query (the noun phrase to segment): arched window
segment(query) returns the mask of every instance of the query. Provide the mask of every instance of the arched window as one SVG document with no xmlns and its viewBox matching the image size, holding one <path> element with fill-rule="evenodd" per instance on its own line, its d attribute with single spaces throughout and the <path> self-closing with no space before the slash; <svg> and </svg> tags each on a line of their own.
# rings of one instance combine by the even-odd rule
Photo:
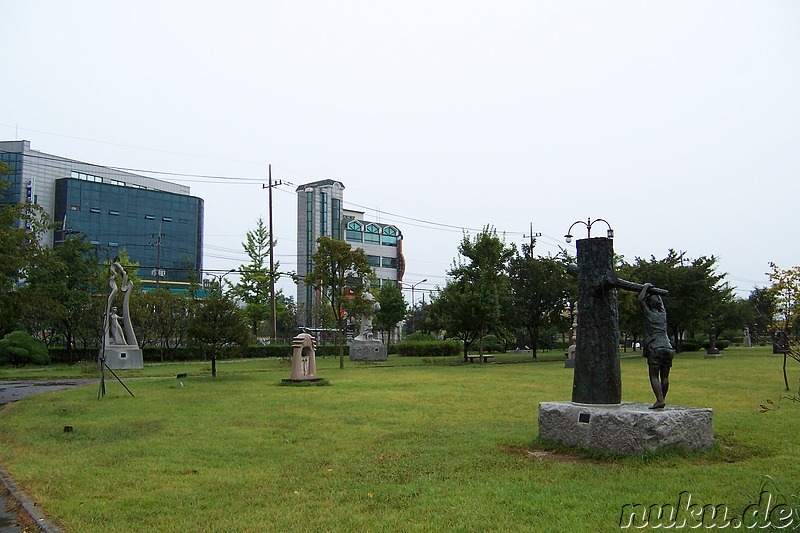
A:
<svg viewBox="0 0 800 533">
<path fill-rule="evenodd" d="M 373 224 L 368 224 L 365 229 L 364 238 L 364 242 L 375 243 L 380 243 L 380 229 L 377 225 Z"/>
<path fill-rule="evenodd" d="M 391 226 L 387 226 L 383 228 L 383 233 L 381 237 L 381 244 L 388 246 L 397 246 L 397 237 L 398 233 L 397 229 Z"/>
<path fill-rule="evenodd" d="M 346 240 L 353 242 L 363 242 L 363 227 L 361 223 L 357 221 L 353 220 L 347 224 L 346 229 Z"/>
</svg>

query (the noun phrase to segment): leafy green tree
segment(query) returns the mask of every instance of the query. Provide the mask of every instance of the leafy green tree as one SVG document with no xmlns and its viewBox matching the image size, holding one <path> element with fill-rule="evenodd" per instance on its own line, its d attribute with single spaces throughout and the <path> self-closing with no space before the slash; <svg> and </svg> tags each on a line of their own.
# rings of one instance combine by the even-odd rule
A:
<svg viewBox="0 0 800 533">
<path fill-rule="evenodd" d="M 363 281 L 374 274 L 363 248 L 352 249 L 348 242 L 321 236 L 317 241 L 318 245 L 317 250 L 312 257 L 313 267 L 305 279 L 305 283 L 314 287 L 329 305 L 336 323 L 339 337 L 339 347 L 340 368 L 344 368 L 344 346 L 348 317 L 360 316 L 371 304 L 364 296 L 366 288 Z"/>
<path fill-rule="evenodd" d="M 216 362 L 218 357 L 248 346 L 252 338 L 245 315 L 242 310 L 238 308 L 235 301 L 229 295 L 212 292 L 209 297 L 198 303 L 189 322 L 187 330 L 187 338 L 189 346 L 202 352 L 205 357 L 210 355 L 212 366 L 212 377 L 216 377 Z"/>
<path fill-rule="evenodd" d="M 258 336 L 262 331 L 261 324 L 271 318 L 270 299 L 271 275 L 269 263 L 270 239 L 269 231 L 264 224 L 263 219 L 259 217 L 255 229 L 246 233 L 246 242 L 241 244 L 251 261 L 247 264 L 239 267 L 240 281 L 233 288 L 233 293 L 244 302 L 246 314 L 248 318 L 253 335 Z M 279 263 L 275 263 L 275 272 L 279 267 Z M 272 241 L 273 249 L 277 242 Z M 278 298 L 276 294 L 276 308 Z"/>
<path fill-rule="evenodd" d="M 391 282 L 383 285 L 376 299 L 380 305 L 380 309 L 377 313 L 374 322 L 375 328 L 379 331 L 386 331 L 388 334 L 388 343 L 391 344 L 392 338 L 392 332 L 400 321 L 406 316 L 408 310 L 408 306 L 404 299 L 401 291 L 399 287 Z"/>
<path fill-rule="evenodd" d="M 521 254 L 514 250 L 514 255 L 509 262 L 508 271 L 510 280 L 511 308 L 510 316 L 514 325 L 524 329 L 531 340 L 533 358 L 536 358 L 541 330 L 551 326 L 558 326 L 563 320 L 563 313 L 569 303 L 569 292 L 566 280 L 567 275 L 565 265 L 560 259 L 552 257 L 535 257 L 530 246 L 523 244 Z"/>
<path fill-rule="evenodd" d="M 750 329 L 752 338 L 760 342 L 765 342 L 769 339 L 774 328 L 774 322 L 778 307 L 775 294 L 769 287 L 765 288 L 756 288 L 752 290 L 747 300 L 747 306 L 751 309 L 745 316 L 749 317 L 745 323 Z"/>
<path fill-rule="evenodd" d="M 70 363 L 75 362 L 74 351 L 77 338 L 88 331 L 97 331 L 102 321 L 102 316 L 97 313 L 93 300 L 100 292 L 96 284 L 98 277 L 99 265 L 84 235 L 69 238 L 55 247 L 42 249 L 29 269 L 26 286 L 21 290 L 26 297 L 26 306 L 36 305 L 42 313 L 40 324 L 44 328 L 41 333 L 42 339 L 49 331 L 62 337 L 65 342 Z"/>
<path fill-rule="evenodd" d="M 41 249 L 39 242 L 41 236 L 51 226 L 48 216 L 40 206 L 27 202 L 4 205 L 0 208 L 0 335 L 11 332 L 23 325 L 23 305 L 25 301 L 20 291 L 22 280 L 26 278 L 28 268 L 38 255 Z M 0 178 L 0 197 L 9 184 Z M 8 171 L 4 165 L 0 169 L 0 175 L 5 175 Z"/>
<path fill-rule="evenodd" d="M 293 297 L 284 295 L 282 291 L 276 292 L 276 318 L 277 336 L 287 340 L 293 337 L 297 327 L 297 306 Z"/>
<path fill-rule="evenodd" d="M 783 355 L 783 373 L 786 390 L 790 391 L 789 386 L 786 366 L 788 356 L 800 362 L 800 351 L 798 347 L 798 325 L 800 321 L 800 265 L 787 269 L 781 269 L 776 264 L 771 262 L 770 267 L 769 278 L 772 285 L 768 289 L 776 307 L 777 314 L 776 335 L 780 334 L 783 339 L 775 341 Z"/>
<path fill-rule="evenodd" d="M 465 234 L 458 248 L 459 254 L 448 274 L 451 278 L 438 297 L 441 312 L 449 332 L 464 342 L 464 358 L 466 362 L 468 346 L 472 340 L 479 340 L 479 353 L 483 354 L 483 340 L 486 334 L 501 330 L 500 307 L 501 297 L 509 288 L 506 266 L 513 254 L 513 249 L 506 246 L 493 228 L 487 226 L 472 240 Z"/>
<path fill-rule="evenodd" d="M 656 286 L 669 290 L 669 296 L 663 298 L 668 315 L 668 325 L 675 347 L 680 351 L 685 332 L 693 336 L 700 331 L 716 330 L 719 323 L 719 304 L 730 298 L 732 290 L 724 280 L 726 274 L 717 274 L 716 269 L 717 258 L 702 256 L 696 259 L 689 259 L 673 250 L 669 250 L 668 254 L 663 260 L 658 260 L 652 255 L 649 261 L 637 257 L 630 269 L 632 281 L 640 283 L 650 282 Z"/>
<path fill-rule="evenodd" d="M 48 349 L 44 342 L 37 340 L 24 331 L 14 331 L 4 336 L 0 343 L 0 365 L 9 363 L 16 367 L 23 366 L 28 363 L 40 365 L 46 365 L 50 363 L 50 357 Z"/>
<path fill-rule="evenodd" d="M 163 288 L 157 290 L 138 293 L 131 301 L 131 318 L 140 343 L 143 347 L 148 344 L 158 347 L 161 360 L 163 363 L 165 351 L 176 348 L 184 338 L 189 316 L 190 300 L 182 295 L 171 292 L 167 289 Z"/>
</svg>

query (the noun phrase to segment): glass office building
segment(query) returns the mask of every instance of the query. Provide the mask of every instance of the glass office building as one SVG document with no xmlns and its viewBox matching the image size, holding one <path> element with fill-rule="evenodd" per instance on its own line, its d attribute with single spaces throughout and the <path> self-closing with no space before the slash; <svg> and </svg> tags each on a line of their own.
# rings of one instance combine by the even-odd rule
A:
<svg viewBox="0 0 800 533">
<path fill-rule="evenodd" d="M 322 236 L 346 241 L 354 248 L 362 248 L 372 266 L 379 286 L 389 283 L 401 284 L 406 264 L 402 252 L 402 235 L 397 226 L 364 220 L 364 212 L 343 209 L 344 184 L 334 180 L 322 180 L 299 186 L 296 190 L 298 194 L 297 241 L 298 285 L 297 299 L 298 305 L 298 325 L 308 328 L 316 328 L 314 309 L 321 302 L 320 294 L 304 282 L 305 277 L 313 268 L 312 256 L 317 251 L 317 239 Z"/>
<path fill-rule="evenodd" d="M 146 285 L 161 284 L 179 286 L 187 281 L 189 271 L 202 271 L 203 219 L 204 200 L 189 195 L 189 187 L 152 178 L 30 150 L 29 141 L 0 142 L 0 159 L 8 165 L 9 174 L 3 178 L 12 184 L 3 194 L 3 203 L 16 202 L 27 199 L 42 206 L 54 218 L 56 229 L 43 237 L 43 244 L 56 246 L 72 235 L 84 234 L 101 260 L 112 259 L 125 250 L 132 262 L 139 264 L 138 276 Z"/>
</svg>

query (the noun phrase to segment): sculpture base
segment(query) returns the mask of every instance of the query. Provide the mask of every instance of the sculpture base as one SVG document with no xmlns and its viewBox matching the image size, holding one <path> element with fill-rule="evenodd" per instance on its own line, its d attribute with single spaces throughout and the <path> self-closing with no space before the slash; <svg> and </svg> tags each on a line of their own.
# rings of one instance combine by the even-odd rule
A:
<svg viewBox="0 0 800 533">
<path fill-rule="evenodd" d="M 384 361 L 388 360 L 387 347 L 376 340 L 364 341 L 354 340 L 349 348 L 349 359 L 352 361 Z"/>
<path fill-rule="evenodd" d="M 711 448 L 714 441 L 711 408 L 690 408 L 675 406 L 668 406 L 662 409 L 650 409 L 648 404 L 627 402 L 614 405 L 592 405 L 569 402 L 541 402 L 539 406 L 539 436 L 542 441 L 583 449 L 627 456 L 673 448 L 679 448 L 699 451 Z"/>
<path fill-rule="evenodd" d="M 564 366 L 566 368 L 575 368 L 575 360 L 574 358 L 572 359 L 565 359 Z"/>
<path fill-rule="evenodd" d="M 705 359 L 711 359 L 723 357 L 719 350 L 713 351 L 709 350 L 704 356 Z"/>
<path fill-rule="evenodd" d="M 124 369 L 143 369 L 143 354 L 141 349 L 137 346 L 127 346 L 115 345 L 113 346 L 106 346 L 105 351 L 105 360 L 107 367 L 113 370 Z M 98 362 L 102 357 L 102 352 L 100 352 Z"/>
</svg>

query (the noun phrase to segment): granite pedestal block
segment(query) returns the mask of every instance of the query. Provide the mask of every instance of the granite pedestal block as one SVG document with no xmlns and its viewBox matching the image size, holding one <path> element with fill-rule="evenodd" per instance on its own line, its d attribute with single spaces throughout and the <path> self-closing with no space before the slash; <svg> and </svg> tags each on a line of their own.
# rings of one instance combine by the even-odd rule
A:
<svg viewBox="0 0 800 533">
<path fill-rule="evenodd" d="M 349 348 L 349 359 L 352 361 L 386 361 L 388 357 L 387 347 L 376 340 L 369 341 L 371 340 L 362 341 L 354 340 Z"/>
<path fill-rule="evenodd" d="M 141 349 L 137 346 L 129 346 L 117 345 L 115 346 L 106 346 L 105 351 L 106 364 L 111 370 L 126 369 L 143 369 L 143 354 Z M 101 359 L 103 354 L 98 355 Z"/>
<path fill-rule="evenodd" d="M 632 455 L 672 448 L 680 448 L 698 451 L 708 449 L 713 446 L 712 408 L 689 408 L 669 405 L 661 409 L 650 409 L 648 404 L 627 402 L 611 405 L 591 405 L 568 402 L 541 402 L 539 406 L 539 435 L 542 441 L 572 447 L 622 455 Z"/>
</svg>

